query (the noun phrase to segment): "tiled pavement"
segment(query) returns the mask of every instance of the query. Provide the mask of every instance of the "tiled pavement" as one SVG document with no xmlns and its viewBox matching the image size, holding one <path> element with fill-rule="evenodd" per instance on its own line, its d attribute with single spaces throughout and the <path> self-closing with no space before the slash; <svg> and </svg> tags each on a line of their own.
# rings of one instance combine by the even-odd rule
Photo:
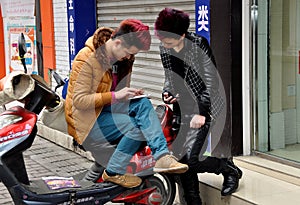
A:
<svg viewBox="0 0 300 205">
<path fill-rule="evenodd" d="M 83 171 L 90 167 L 92 162 L 76 153 L 68 150 L 40 137 L 36 137 L 32 147 L 24 152 L 24 156 L 28 174 L 30 179 L 39 179 L 44 176 L 71 176 Z M 10 196 L 3 183 L 0 183 L 0 205 L 9 205 L 13 204 Z"/>
</svg>

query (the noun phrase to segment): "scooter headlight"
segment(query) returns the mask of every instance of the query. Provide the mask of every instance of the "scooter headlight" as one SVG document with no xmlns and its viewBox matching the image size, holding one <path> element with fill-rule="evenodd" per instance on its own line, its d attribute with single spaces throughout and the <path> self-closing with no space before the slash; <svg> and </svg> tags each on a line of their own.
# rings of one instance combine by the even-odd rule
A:
<svg viewBox="0 0 300 205">
<path fill-rule="evenodd" d="M 22 120 L 22 117 L 15 115 L 3 115 L 1 116 L 0 117 L 0 129 L 1 129 L 7 126 L 15 123 Z"/>
</svg>

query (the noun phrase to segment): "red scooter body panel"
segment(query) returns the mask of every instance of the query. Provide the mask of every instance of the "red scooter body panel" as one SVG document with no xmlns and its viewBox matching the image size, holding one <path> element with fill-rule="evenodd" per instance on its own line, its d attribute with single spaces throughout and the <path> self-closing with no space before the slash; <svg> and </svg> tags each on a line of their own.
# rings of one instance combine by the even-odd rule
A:
<svg viewBox="0 0 300 205">
<path fill-rule="evenodd" d="M 127 172 L 132 173 L 137 173 L 146 170 L 155 166 L 155 162 L 156 162 L 151 153 L 151 150 L 149 146 L 145 146 L 140 149 L 137 153 L 135 153 L 131 160 L 129 165 L 127 168 Z M 161 125 L 163 132 L 167 142 L 168 147 L 171 149 L 171 145 L 172 143 L 175 139 L 177 135 L 173 132 L 172 131 L 172 127 L 173 113 L 171 109 L 168 105 L 159 105 L 165 108 L 162 116 L 160 117 Z"/>
<path fill-rule="evenodd" d="M 30 112 L 19 106 L 17 106 L 11 108 L 0 114 L 1 117 L 7 115 L 15 115 L 21 117 L 20 120 L 14 123 L 4 127 L 0 130 L 0 145 L 4 143 L 12 142 L 16 139 L 17 139 L 28 136 L 31 133 L 34 126 L 37 120 L 37 115 L 34 113 Z M 0 150 L 4 149 L 0 146 Z"/>
<path fill-rule="evenodd" d="M 131 191 L 125 192 L 121 194 L 112 200 L 112 202 L 118 203 L 119 202 L 135 203 L 142 204 L 148 204 L 148 198 L 151 193 L 157 190 L 156 189 L 155 187 L 151 187 L 153 188 L 148 188 L 143 190 Z M 138 200 L 140 201 L 137 201 Z"/>
</svg>

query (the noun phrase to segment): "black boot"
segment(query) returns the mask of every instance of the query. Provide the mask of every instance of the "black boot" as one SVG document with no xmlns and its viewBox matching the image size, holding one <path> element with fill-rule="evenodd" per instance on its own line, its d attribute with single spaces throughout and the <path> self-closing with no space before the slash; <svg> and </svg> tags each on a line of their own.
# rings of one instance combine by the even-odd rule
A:
<svg viewBox="0 0 300 205">
<path fill-rule="evenodd" d="M 202 201 L 200 197 L 199 188 L 199 182 L 198 178 L 197 173 L 190 173 L 189 171 L 183 174 L 180 174 L 180 182 L 181 182 L 180 186 L 182 186 L 184 194 L 183 199 L 184 197 L 185 202 L 181 202 L 181 204 L 188 205 L 202 205 Z M 182 200 L 182 197 L 181 198 Z"/>
<path fill-rule="evenodd" d="M 241 179 L 242 175 L 242 171 L 233 163 L 232 158 L 228 158 L 230 159 L 222 159 L 221 168 L 221 173 L 222 173 L 224 177 L 223 186 L 221 191 L 221 195 L 224 196 L 230 195 L 236 191 L 239 185 L 239 179 Z"/>
</svg>

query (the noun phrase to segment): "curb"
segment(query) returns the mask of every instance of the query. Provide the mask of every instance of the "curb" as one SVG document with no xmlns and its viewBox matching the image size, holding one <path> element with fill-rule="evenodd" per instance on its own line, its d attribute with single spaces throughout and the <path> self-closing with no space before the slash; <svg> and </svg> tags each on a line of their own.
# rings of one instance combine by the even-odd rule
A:
<svg viewBox="0 0 300 205">
<path fill-rule="evenodd" d="M 86 158 L 91 161 L 94 161 L 94 159 L 91 154 L 92 153 L 88 152 L 84 151 L 79 148 L 73 146 L 73 137 L 72 137 L 69 135 L 60 131 L 50 128 L 45 125 L 40 121 L 37 122 L 38 131 L 37 135 L 50 141 L 60 146 L 76 153 Z"/>
</svg>

